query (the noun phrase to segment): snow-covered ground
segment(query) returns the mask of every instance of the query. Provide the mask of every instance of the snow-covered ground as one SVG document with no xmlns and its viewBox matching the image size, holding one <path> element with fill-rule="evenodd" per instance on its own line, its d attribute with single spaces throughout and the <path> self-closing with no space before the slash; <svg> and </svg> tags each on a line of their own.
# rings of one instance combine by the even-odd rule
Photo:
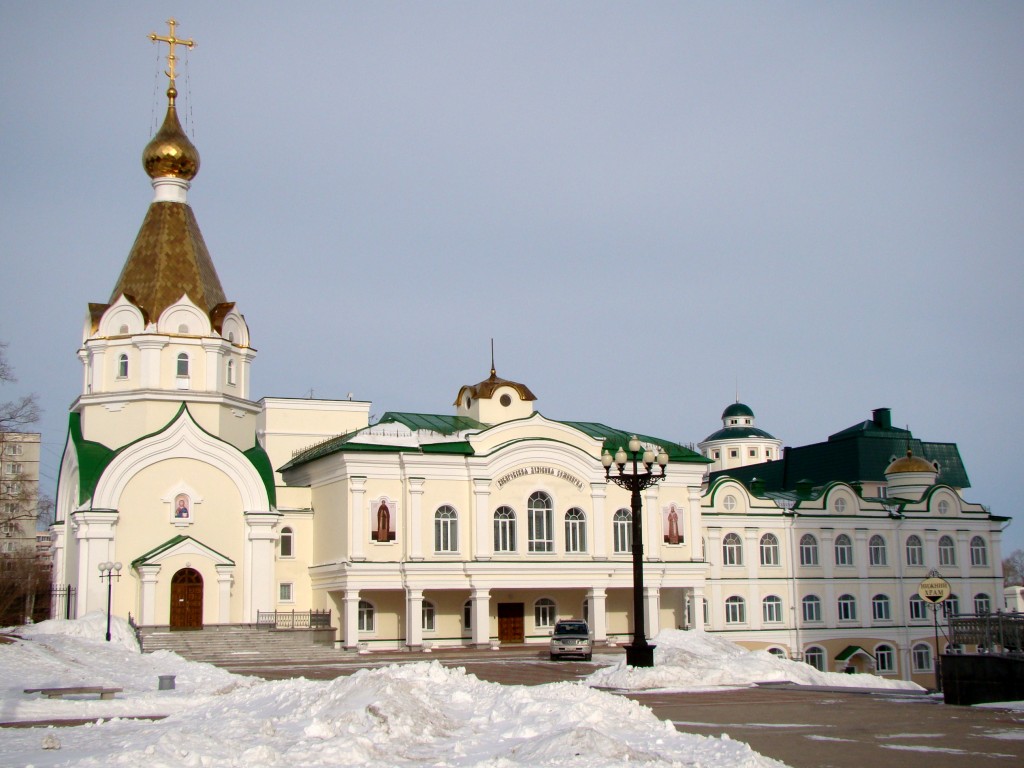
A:
<svg viewBox="0 0 1024 768">
<path fill-rule="evenodd" d="M 651 668 L 628 668 L 623 660 L 616 665 L 598 670 L 585 681 L 589 684 L 598 687 L 632 691 L 656 689 L 685 690 L 703 690 L 711 687 L 742 686 L 771 682 L 789 682 L 801 685 L 832 687 L 871 688 L 922 692 L 924 688 L 912 682 L 885 678 L 874 675 L 821 672 L 807 664 L 776 657 L 765 651 L 749 651 L 725 638 L 711 634 L 665 630 L 650 642 L 655 643 L 655 666 Z"/>
<path fill-rule="evenodd" d="M 104 643 L 105 616 L 97 614 L 73 622 L 57 621 L 8 630 L 22 638 L 0 646 L 0 722 L 90 718 L 88 725 L 57 728 L 5 728 L 0 731 L 0 766 L 125 766 L 218 768 L 222 766 L 429 766 L 507 768 L 518 766 L 702 766 L 706 768 L 758 768 L 781 765 L 734 741 L 682 733 L 634 701 L 589 687 L 693 689 L 783 679 L 818 685 L 880 685 L 885 682 L 871 676 L 827 675 L 759 653 L 750 654 L 724 639 L 690 633 L 666 632 L 658 637 L 657 668 L 641 671 L 614 666 L 594 674 L 585 684 L 559 683 L 533 687 L 496 685 L 430 661 L 363 671 L 331 681 L 288 680 L 268 682 L 185 660 L 168 651 L 142 655 L 127 624 L 114 620 L 112 642 Z M 50 701 L 23 689 L 96 684 L 124 689 L 113 701 L 87 697 Z M 174 690 L 157 690 L 161 675 L 175 675 Z M 129 719 L 161 715 L 159 720 Z"/>
</svg>

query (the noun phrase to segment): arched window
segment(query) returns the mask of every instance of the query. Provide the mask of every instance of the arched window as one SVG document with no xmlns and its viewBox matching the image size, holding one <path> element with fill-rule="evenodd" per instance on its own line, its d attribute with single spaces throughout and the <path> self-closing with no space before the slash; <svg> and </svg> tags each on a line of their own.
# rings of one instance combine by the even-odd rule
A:
<svg viewBox="0 0 1024 768">
<path fill-rule="evenodd" d="M 815 537 L 810 534 L 805 534 L 800 541 L 800 564 L 803 566 L 818 566 L 818 543 Z"/>
<path fill-rule="evenodd" d="M 906 562 L 907 566 L 923 566 L 924 562 L 923 546 L 922 541 L 917 535 L 910 535 L 906 541 Z"/>
<path fill-rule="evenodd" d="M 783 659 L 787 658 L 785 650 L 781 648 L 777 647 L 771 647 L 768 649 L 768 653 L 777 658 Z"/>
<path fill-rule="evenodd" d="M 950 505 L 948 501 L 944 500 L 940 500 L 938 504 L 938 510 L 939 514 L 944 515 L 948 514 Z"/>
<path fill-rule="evenodd" d="M 910 596 L 909 607 L 909 617 L 911 621 L 923 621 L 928 619 L 928 603 L 917 594 Z"/>
<path fill-rule="evenodd" d="M 178 353 L 176 367 L 176 373 L 177 377 L 189 377 L 189 358 L 186 352 Z"/>
<path fill-rule="evenodd" d="M 745 623 L 746 619 L 745 614 L 745 602 L 743 598 L 739 596 L 731 596 L 725 600 L 725 620 L 727 624 L 741 623 Z"/>
<path fill-rule="evenodd" d="M 235 367 L 235 361 L 231 359 L 227 360 L 226 372 L 227 384 L 233 386 L 236 384 Z"/>
<path fill-rule="evenodd" d="M 891 606 L 889 596 L 882 594 L 877 594 L 872 599 L 872 617 L 874 621 L 891 621 Z"/>
<path fill-rule="evenodd" d="M 365 600 L 360 600 L 358 608 L 358 630 L 361 632 L 372 633 L 374 629 L 375 610 L 373 605 L 369 602 Z"/>
<path fill-rule="evenodd" d="M 281 558 L 290 558 L 294 557 L 294 535 L 292 527 L 284 527 L 281 531 L 279 542 L 279 552 Z"/>
<path fill-rule="evenodd" d="M 544 628 L 553 627 L 556 621 L 557 615 L 556 605 L 553 600 L 546 598 L 541 598 L 536 601 L 534 608 L 535 628 Z"/>
<path fill-rule="evenodd" d="M 129 366 L 127 354 L 121 354 L 118 359 L 118 368 L 117 377 L 123 379 L 128 377 L 129 373 Z"/>
<path fill-rule="evenodd" d="M 959 600 L 957 594 L 950 594 L 945 601 L 941 603 L 943 614 L 946 618 L 956 616 L 960 614 L 959 605 Z"/>
<path fill-rule="evenodd" d="M 970 542 L 970 551 L 971 565 L 980 567 L 987 566 L 987 546 L 985 540 L 980 536 L 974 536 Z"/>
<path fill-rule="evenodd" d="M 507 506 L 501 506 L 494 512 L 494 552 L 516 552 L 516 516 L 514 510 Z"/>
<path fill-rule="evenodd" d="M 991 608 L 991 601 L 989 596 L 984 593 L 979 593 L 974 596 L 974 610 L 975 614 L 986 614 L 990 612 Z"/>
<path fill-rule="evenodd" d="M 939 566 L 956 566 L 956 549 L 954 540 L 949 536 L 942 536 L 939 540 L 938 546 L 939 558 Z"/>
<path fill-rule="evenodd" d="M 854 566 L 853 544 L 849 536 L 845 534 L 841 534 L 836 537 L 834 544 L 835 558 L 835 564 L 838 566 Z"/>
<path fill-rule="evenodd" d="M 742 565 L 743 561 L 742 554 L 742 541 L 739 535 L 735 533 L 728 533 L 723 539 L 723 565 Z"/>
<path fill-rule="evenodd" d="M 873 535 L 869 542 L 869 564 L 872 566 L 883 566 L 887 565 L 887 556 L 885 539 L 879 535 Z"/>
<path fill-rule="evenodd" d="M 436 510 L 434 518 L 434 548 L 436 553 L 451 553 L 458 552 L 459 547 L 458 536 L 458 515 L 455 509 L 447 505 L 443 505 Z"/>
<path fill-rule="evenodd" d="M 430 600 L 423 600 L 421 613 L 422 619 L 422 631 L 433 632 L 436 628 L 436 607 Z"/>
<path fill-rule="evenodd" d="M 839 621 L 856 621 L 856 601 L 853 595 L 848 594 L 844 594 L 839 597 L 837 604 Z"/>
<path fill-rule="evenodd" d="M 565 552 L 570 553 L 581 553 L 586 552 L 586 517 L 584 511 L 578 508 L 571 508 L 565 514 Z"/>
<path fill-rule="evenodd" d="M 895 671 L 895 657 L 894 650 L 891 646 L 883 644 L 876 647 L 875 652 L 875 664 L 876 672 L 881 673 L 891 673 Z"/>
<path fill-rule="evenodd" d="M 761 537 L 760 544 L 760 564 L 763 566 L 778 566 L 780 562 L 779 557 L 779 540 L 774 534 L 768 533 Z"/>
<path fill-rule="evenodd" d="M 630 510 L 624 509 L 618 509 L 613 516 L 613 551 L 616 553 L 626 553 L 631 552 L 632 546 L 632 516 Z"/>
<path fill-rule="evenodd" d="M 553 519 L 553 504 L 550 496 L 543 492 L 534 492 L 528 499 L 528 548 L 530 552 L 552 552 L 554 548 Z"/>
<path fill-rule="evenodd" d="M 920 672 L 931 671 L 932 667 L 932 655 L 930 646 L 924 643 L 918 643 L 912 647 L 912 662 L 914 670 Z"/>
<path fill-rule="evenodd" d="M 815 595 L 807 595 L 802 600 L 802 613 L 804 622 L 822 622 L 821 601 L 819 597 Z"/>
<path fill-rule="evenodd" d="M 766 623 L 778 623 L 782 622 L 783 618 L 782 599 L 773 595 L 765 597 L 762 604 L 763 610 L 763 621 Z"/>
<path fill-rule="evenodd" d="M 806 663 L 819 671 L 825 672 L 825 654 L 823 648 L 816 646 L 811 646 L 804 651 L 804 661 Z"/>
</svg>

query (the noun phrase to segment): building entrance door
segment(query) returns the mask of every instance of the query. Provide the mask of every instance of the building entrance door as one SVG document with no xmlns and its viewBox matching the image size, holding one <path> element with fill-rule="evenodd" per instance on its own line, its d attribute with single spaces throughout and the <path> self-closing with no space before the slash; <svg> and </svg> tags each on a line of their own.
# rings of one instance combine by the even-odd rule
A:
<svg viewBox="0 0 1024 768">
<path fill-rule="evenodd" d="M 524 603 L 499 603 L 497 607 L 498 619 L 498 640 L 504 644 L 521 644 L 525 642 L 524 623 Z"/>
<path fill-rule="evenodd" d="M 171 583 L 170 629 L 202 629 L 203 603 L 203 580 L 201 575 L 195 570 L 191 568 L 183 568 L 173 575 Z"/>
</svg>

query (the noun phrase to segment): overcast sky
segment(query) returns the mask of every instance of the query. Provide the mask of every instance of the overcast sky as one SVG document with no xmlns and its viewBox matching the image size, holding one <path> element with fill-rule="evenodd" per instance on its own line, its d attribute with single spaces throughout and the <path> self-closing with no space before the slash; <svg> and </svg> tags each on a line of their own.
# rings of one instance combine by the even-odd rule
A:
<svg viewBox="0 0 1024 768">
<path fill-rule="evenodd" d="M 4 250 L 0 333 L 20 380 L 0 396 L 37 391 L 44 407 L 45 481 L 54 486 L 69 406 L 82 389 L 78 347 L 88 302 L 107 302 L 152 197 L 140 154 L 164 112 L 166 49 L 146 39 L 174 14 L 180 35 L 198 41 L 179 71 L 180 108 L 203 162 L 189 196 L 227 295 L 245 313 L 258 354 L 253 371 L 253 395 L 371 399 L 373 415 L 392 410 L 449 413 L 459 388 L 487 377 L 493 336 L 499 375 L 528 384 L 543 415 L 560 420 L 593 420 L 690 444 L 720 428 L 720 411 L 737 397 L 754 409 L 759 425 L 792 446 L 819 441 L 884 407 L 923 440 L 958 442 L 972 484 L 965 497 L 1020 519 L 1007 531 L 1003 552 L 1024 546 L 1024 516 L 1019 508 L 1024 222 L 1024 2 L 739 3 L 465 2 L 408 3 L 12 2 L 0 1 L 0 233 Z"/>
</svg>

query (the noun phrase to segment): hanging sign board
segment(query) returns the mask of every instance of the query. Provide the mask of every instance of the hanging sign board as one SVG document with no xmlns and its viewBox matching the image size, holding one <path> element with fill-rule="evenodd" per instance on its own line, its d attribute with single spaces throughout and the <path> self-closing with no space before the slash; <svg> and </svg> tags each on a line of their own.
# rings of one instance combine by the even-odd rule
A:
<svg viewBox="0 0 1024 768">
<path fill-rule="evenodd" d="M 929 603 L 936 604 L 943 602 L 951 595 L 951 586 L 945 579 L 938 577 L 929 577 L 919 583 L 918 593 L 921 598 Z"/>
</svg>

